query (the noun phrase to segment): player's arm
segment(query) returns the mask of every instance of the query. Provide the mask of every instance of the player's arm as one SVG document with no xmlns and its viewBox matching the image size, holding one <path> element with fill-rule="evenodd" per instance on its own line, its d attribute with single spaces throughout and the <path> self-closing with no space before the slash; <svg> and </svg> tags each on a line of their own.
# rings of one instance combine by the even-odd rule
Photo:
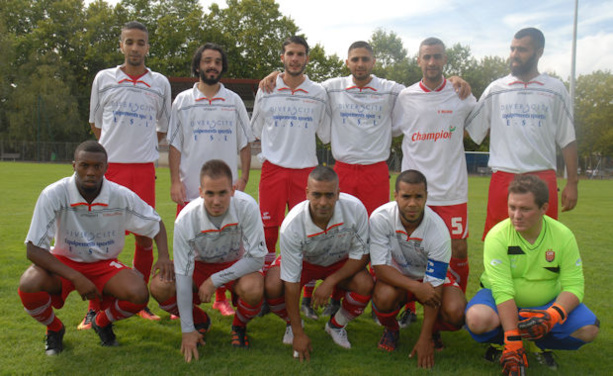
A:
<svg viewBox="0 0 613 376">
<path fill-rule="evenodd" d="M 313 294 L 313 308 L 316 309 L 327 304 L 330 296 L 335 286 L 336 286 L 341 282 L 350 278 L 365 268 L 369 261 L 369 255 L 367 254 L 360 259 L 353 259 L 349 258 L 341 268 L 324 279 L 320 285 L 315 290 Z"/>
<path fill-rule="evenodd" d="M 300 292 L 301 294 L 300 283 L 297 283 L 284 281 L 286 309 L 290 320 L 290 324 L 294 335 L 293 346 L 294 351 L 298 353 L 298 356 L 301 362 L 305 359 L 310 361 L 310 353 L 312 349 L 310 338 L 306 334 L 302 326 L 299 308 Z"/>
<path fill-rule="evenodd" d="M 61 262 L 47 250 L 34 245 L 30 240 L 26 246 L 27 254 L 27 258 L 35 265 L 43 269 L 52 274 L 60 276 L 72 282 L 82 299 L 83 300 L 91 300 L 97 298 L 102 299 L 101 294 L 92 282 L 82 274 L 66 265 Z"/>
<path fill-rule="evenodd" d="M 185 362 L 191 362 L 192 358 L 199 359 L 199 353 L 197 348 L 198 344 L 205 345 L 202 335 L 195 329 L 193 318 L 193 297 L 192 293 L 193 289 L 193 284 L 191 276 L 187 275 L 177 274 L 176 279 L 176 288 L 177 304 L 180 316 L 182 336 L 181 348 L 181 352 L 184 356 Z"/>
<path fill-rule="evenodd" d="M 566 166 L 567 176 L 566 184 L 562 192 L 561 200 L 562 208 L 562 212 L 569 211 L 575 208 L 578 200 L 578 177 L 577 173 L 578 161 L 577 146 L 576 141 L 572 141 L 562 149 L 563 158 Z"/>
<path fill-rule="evenodd" d="M 498 313 L 502 327 L 504 331 L 504 349 L 500 361 L 503 368 L 502 373 L 506 375 L 522 375 L 524 371 L 528 366 L 527 358 L 518 327 L 518 309 L 514 300 L 510 299 L 501 303 L 497 304 Z"/>
<path fill-rule="evenodd" d="M 410 355 L 410 357 L 417 355 L 417 366 L 420 368 L 431 369 L 434 365 L 434 345 L 432 341 L 432 331 L 439 313 L 440 306 L 424 305 L 424 317 L 420 334 L 418 339 Z M 443 285 L 434 288 L 437 297 L 440 301 L 442 298 Z M 429 283 L 424 283 L 429 285 Z"/>
<path fill-rule="evenodd" d="M 455 90 L 458 94 L 458 95 L 462 100 L 468 97 L 471 93 L 471 88 L 469 84 L 464 80 L 458 76 L 453 76 L 448 78 L 448 80 L 452 83 Z"/>
<path fill-rule="evenodd" d="M 159 222 L 160 229 L 153 239 L 157 247 L 158 255 L 157 261 L 152 268 L 152 274 L 155 274 L 158 269 L 160 273 L 160 277 L 162 281 L 173 281 L 175 276 L 174 275 L 174 271 L 173 264 L 169 257 L 169 253 L 167 235 L 165 225 L 161 219 Z"/>
<path fill-rule="evenodd" d="M 249 143 L 245 147 L 240 150 L 239 155 L 241 162 L 241 175 L 238 179 L 236 184 L 236 188 L 240 191 L 245 191 L 246 186 L 249 180 L 249 176 L 251 163 L 251 147 Z"/>
<path fill-rule="evenodd" d="M 259 81 L 259 89 L 264 91 L 266 93 L 271 93 L 274 89 L 276 85 L 276 80 L 280 73 L 282 72 L 278 71 L 273 71 L 263 79 Z"/>
<path fill-rule="evenodd" d="M 90 127 L 92 132 L 98 141 L 99 139 L 100 141 L 101 133 L 101 128 L 97 128 L 95 124 L 96 123 L 90 123 Z"/>
<path fill-rule="evenodd" d="M 424 283 L 412 279 L 404 275 L 395 268 L 388 265 L 374 265 L 374 267 L 377 279 L 389 285 L 397 287 L 414 294 L 419 302 L 425 306 L 439 306 L 441 302 L 440 295 L 436 293 L 435 288 L 429 283 Z"/>
<path fill-rule="evenodd" d="M 169 166 L 171 178 L 171 200 L 180 205 L 184 205 L 187 200 L 186 195 L 185 188 L 180 178 L 180 172 L 181 152 L 175 147 L 171 145 L 169 148 Z"/>
</svg>

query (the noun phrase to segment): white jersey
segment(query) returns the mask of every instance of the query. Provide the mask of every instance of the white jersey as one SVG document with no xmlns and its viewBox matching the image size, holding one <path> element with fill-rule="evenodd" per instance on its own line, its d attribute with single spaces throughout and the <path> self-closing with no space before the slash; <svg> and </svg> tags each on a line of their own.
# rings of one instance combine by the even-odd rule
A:
<svg viewBox="0 0 613 376">
<path fill-rule="evenodd" d="M 171 104 L 171 89 L 168 79 L 161 74 L 147 69 L 147 73 L 135 80 L 124 73 L 120 66 L 99 71 L 93 82 L 91 94 L 89 122 L 101 129 L 101 136 L 99 142 L 106 148 L 108 155 L 108 162 L 117 163 L 147 163 L 157 161 L 159 157 L 157 132 L 167 133 Z"/>
<path fill-rule="evenodd" d="M 395 268 L 404 275 L 414 280 L 422 280 L 430 283 L 435 287 L 445 283 L 447 270 L 451 255 L 451 242 L 449 231 L 444 222 L 436 213 L 426 206 L 423 219 L 419 226 L 408 236 L 400 218 L 397 202 L 393 201 L 378 208 L 370 216 L 370 253 L 372 265 L 387 265 Z"/>
<path fill-rule="evenodd" d="M 175 221 L 173 245 L 173 251 L 175 274 L 193 277 L 195 261 L 214 264 L 234 261 L 244 258 L 261 258 L 263 266 L 264 257 L 267 252 L 265 245 L 263 226 L 257 204 L 253 198 L 244 192 L 236 191 L 231 199 L 229 207 L 219 228 L 212 223 L 206 212 L 203 199 L 199 198 L 192 201 L 181 211 Z"/>
<path fill-rule="evenodd" d="M 487 87 L 468 119 L 466 129 L 475 142 L 480 143 L 490 130 L 490 156 L 488 165 L 495 171 L 502 171 L 512 173 L 520 173 L 556 169 L 556 144 L 563 148 L 575 140 L 572 109 L 569 96 L 562 82 L 545 74 L 541 74 L 526 84 L 512 75 L 496 80 Z"/>
<path fill-rule="evenodd" d="M 124 247 L 125 231 L 152 238 L 159 233 L 161 219 L 154 209 L 128 189 L 104 178 L 100 194 L 89 205 L 77 189 L 75 175 L 62 179 L 50 185 L 43 190 L 37 201 L 29 231 L 25 243 L 32 242 L 35 246 L 49 250 L 53 254 L 63 256 L 77 262 L 88 263 L 116 258 Z M 50 241 L 55 238 L 53 248 Z"/>
<path fill-rule="evenodd" d="M 173 146 L 181 153 L 180 170 L 180 178 L 185 187 L 187 200 L 191 201 L 199 196 L 200 172 L 202 165 L 207 161 L 213 159 L 221 159 L 231 168 L 234 182 L 238 179 L 238 152 L 254 140 L 250 128 L 248 115 L 243 102 L 237 94 L 225 88 L 222 83 L 215 97 L 209 100 L 199 91 L 197 82 L 193 88 L 182 92 L 175 99 L 172 106 L 170 122 L 167 136 L 169 145 Z"/>
<path fill-rule="evenodd" d="M 328 266 L 348 258 L 359 260 L 368 253 L 368 215 L 364 206 L 356 197 L 340 192 L 340 197 L 336 203 L 333 215 L 328 224 L 328 228 L 324 230 L 314 224 L 309 211 L 309 201 L 304 201 L 292 208 L 282 223 L 280 234 L 281 273 L 281 279 L 288 282 L 300 282 L 303 261 L 315 265 Z"/>
<path fill-rule="evenodd" d="M 270 94 L 258 89 L 256 96 L 251 125 L 254 136 L 261 140 L 262 153 L 260 157 L 276 165 L 287 168 L 299 169 L 311 167 L 318 165 L 316 153 L 316 134 L 323 143 L 329 143 L 329 116 L 327 110 L 327 98 L 325 90 L 318 84 L 311 81 L 306 76 L 304 82 L 292 91 L 284 82 L 282 78 L 278 76 L 274 91 Z"/>
<path fill-rule="evenodd" d="M 322 84 L 327 91 L 332 122 L 331 129 L 331 148 L 333 156 L 336 160 L 349 164 L 360 164 L 367 165 L 385 161 L 389 158 L 391 144 L 392 114 L 398 95 L 404 86 L 395 82 L 379 78 L 374 75 L 366 87 L 361 88 L 355 85 L 351 76 L 329 79 Z"/>
<path fill-rule="evenodd" d="M 463 142 L 465 120 L 477 101 L 472 95 L 462 101 L 449 82 L 445 78 L 440 87 L 432 91 L 423 85 L 421 81 L 403 90 L 400 94 L 394 110 L 393 136 L 403 135 L 402 150 L 403 154 L 402 170 L 414 169 L 423 172 L 428 181 L 428 205 L 445 206 L 467 203 L 468 195 L 467 170 Z"/>
</svg>

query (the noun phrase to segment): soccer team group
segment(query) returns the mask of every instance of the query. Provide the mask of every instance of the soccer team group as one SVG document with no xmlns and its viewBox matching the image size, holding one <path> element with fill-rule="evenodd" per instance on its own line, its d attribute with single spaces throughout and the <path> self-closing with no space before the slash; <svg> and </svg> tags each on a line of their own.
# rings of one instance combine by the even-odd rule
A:
<svg viewBox="0 0 613 376">
<path fill-rule="evenodd" d="M 433 368 L 435 352 L 444 348 L 440 332 L 466 328 L 477 342 L 490 343 L 485 358 L 500 361 L 504 374 L 520 375 L 528 365 L 528 351 L 555 368 L 550 349 L 576 349 L 598 336 L 598 318 L 583 304 L 584 282 L 580 255 L 573 233 L 557 220 L 556 145 L 560 146 L 569 174 L 561 199 L 562 210 L 573 210 L 577 200 L 577 153 L 570 101 L 562 82 L 538 72 L 538 62 L 544 51 L 544 35 L 535 28 L 520 29 L 511 41 L 510 74 L 492 83 L 477 102 L 465 80 L 442 76 L 447 59 L 443 41 L 428 37 L 419 47 L 418 63 L 424 75 L 421 81 L 409 87 L 371 75 L 375 62 L 372 46 L 362 41 L 351 44 L 346 64 L 352 75 L 314 84 L 304 73 L 310 55 L 306 39 L 295 35 L 284 40 L 281 51 L 284 73 L 274 72 L 261 81 L 251 120 L 240 97 L 218 82 L 229 66 L 224 50 L 213 42 L 202 45 L 194 54 L 191 71 L 200 80 L 172 101 L 168 79 L 144 66 L 149 47 L 147 27 L 133 20 L 123 26 L 119 43 L 126 60 L 122 65 L 99 72 L 93 82 L 89 121 L 96 139 L 82 142 L 74 152 L 74 174 L 46 187 L 38 198 L 25 244 L 31 265 L 20 278 L 19 295 L 27 313 L 47 327 L 46 355 L 57 355 L 63 350 L 64 325 L 54 313 L 74 289 L 90 307 L 79 329 L 94 329 L 104 346 L 117 346 L 112 322 L 135 315 L 158 320 L 147 308 L 150 294 L 172 317 L 180 319 L 182 335 L 181 351 L 186 361 L 199 358 L 198 349 L 212 322 L 200 305 L 210 302 L 225 315 L 233 315 L 232 346 L 249 347 L 246 325 L 255 317 L 272 311 L 287 324 L 282 342 L 293 347 L 294 357 L 309 360 L 313 348 L 300 318 L 317 319 L 320 306 L 330 317 L 324 328 L 338 346 L 351 348 L 345 327 L 372 302 L 373 317 L 385 328 L 377 347 L 388 352 L 397 348 L 400 327 L 415 319 L 415 301 L 423 306 L 422 328 L 411 353 L 420 368 Z M 479 144 L 489 133 L 491 178 L 484 243 L 484 269 L 478 293 L 467 303 L 468 259 L 467 173 L 463 145 L 464 131 Z M 170 147 L 171 199 L 178 204 L 171 261 L 164 223 L 155 210 L 155 165 L 158 142 L 166 136 Z M 260 139 L 262 167 L 258 202 L 244 192 L 251 164 L 250 142 Z M 396 178 L 393 202 L 389 202 L 390 180 L 387 164 L 392 136 L 403 135 L 402 173 Z M 318 166 L 316 136 L 331 144 L 335 167 Z M 133 269 L 117 261 L 128 232 L 135 236 Z M 154 266 L 153 242 L 159 252 Z"/>
</svg>

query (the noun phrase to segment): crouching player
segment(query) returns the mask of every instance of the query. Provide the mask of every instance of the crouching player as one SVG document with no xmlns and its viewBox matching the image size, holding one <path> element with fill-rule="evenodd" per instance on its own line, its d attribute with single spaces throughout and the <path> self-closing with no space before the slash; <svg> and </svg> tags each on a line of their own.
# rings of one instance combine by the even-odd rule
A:
<svg viewBox="0 0 613 376">
<path fill-rule="evenodd" d="M 399 337 L 399 327 L 396 317 L 401 307 L 408 301 L 417 301 L 424 306 L 424 317 L 420 335 L 409 357 L 417 355 L 417 366 L 421 368 L 432 368 L 434 364 L 434 349 L 442 350 L 443 346 L 439 331 L 444 330 L 451 331 L 460 329 L 463 324 L 463 315 L 466 304 L 465 296 L 448 268 L 449 261 L 451 257 L 451 242 L 449 232 L 443 220 L 426 205 L 427 195 L 427 184 L 425 176 L 417 170 L 406 170 L 399 175 L 396 182 L 394 195 L 395 201 L 384 205 L 375 210 L 370 217 L 370 246 L 371 262 L 376 274 L 376 282 L 373 295 L 373 308 L 380 322 L 385 328 L 378 347 L 389 352 L 396 349 Z"/>
<path fill-rule="evenodd" d="M 519 175 L 511 183 L 508 189 L 508 218 L 489 230 L 484 243 L 484 272 L 480 279 L 483 287 L 469 302 L 466 313 L 466 324 L 473 338 L 480 342 L 504 345 L 500 361 L 505 375 L 520 375 L 528 365 L 522 338 L 532 341 L 535 355 L 539 361 L 551 368 L 558 368 L 549 349 L 577 349 L 586 343 L 594 340 L 599 330 L 598 318 L 581 302 L 584 295 L 584 280 L 580 255 L 574 235 L 567 227 L 546 215 L 549 197 L 548 186 L 544 181 L 533 175 Z M 489 347 L 486 359 L 495 360 L 495 347 Z"/>
<path fill-rule="evenodd" d="M 258 206 L 252 197 L 233 188 L 231 170 L 225 162 L 213 159 L 202 165 L 200 176 L 200 197 L 190 202 L 180 213 L 175 222 L 173 248 L 176 282 L 168 281 L 154 276 L 151 286 L 151 294 L 160 304 L 160 308 L 180 317 L 182 334 L 181 352 L 187 362 L 200 357 L 196 345 L 204 345 L 203 335 L 209 330 L 211 322 L 207 314 L 198 306 L 202 303 L 209 303 L 214 296 L 216 289 L 222 286 L 227 287 L 232 293 L 236 308 L 232 329 L 232 343 L 234 347 L 248 348 L 249 344 L 246 332 L 246 324 L 259 313 L 263 299 L 263 277 L 260 272 L 267 252 L 265 245 L 263 227 Z"/>
<path fill-rule="evenodd" d="M 108 166 L 106 150 L 96 141 L 86 141 L 78 146 L 75 151 L 73 165 L 74 175 L 63 179 L 45 188 L 38 199 L 29 231 L 26 240 L 27 256 L 33 263 L 22 276 L 19 285 L 19 295 L 27 313 L 47 327 L 46 355 L 58 355 L 63 349 L 64 324 L 55 316 L 53 308 L 61 308 L 70 292 L 76 289 L 83 300 L 100 300 L 102 308 L 93 319 L 92 326 L 100 337 L 102 346 L 116 346 L 117 342 L 112 327 L 114 321 L 127 318 L 137 313 L 147 305 L 149 295 L 145 281 L 140 273 L 122 264 L 116 258 L 124 247 L 125 231 L 129 231 L 155 240 L 158 250 L 158 260 L 153 271 L 160 270 L 160 279 L 173 280 L 172 264 L 169 259 L 165 226 L 156 211 L 128 189 L 103 178 Z M 55 237 L 53 248 L 50 242 Z"/>
<path fill-rule="evenodd" d="M 313 304 L 315 308 L 326 305 L 335 286 L 346 292 L 340 310 L 325 324 L 325 329 L 337 345 L 346 348 L 351 348 L 345 328 L 349 321 L 360 315 L 370 300 L 373 286 L 372 278 L 365 268 L 369 260 L 368 253 L 368 218 L 364 205 L 355 197 L 339 192 L 338 177 L 330 167 L 318 166 L 308 176 L 306 192 L 307 200 L 298 204 L 289 212 L 282 224 L 280 235 L 280 255 L 267 272 L 265 284 L 267 302 L 271 310 L 285 321 L 287 325 L 283 343 L 293 344 L 294 356 L 302 359 L 310 359 L 311 344 L 302 327 L 300 316 L 300 291 L 305 284 L 313 280 L 324 280 L 315 290 L 313 296 Z"/>
</svg>

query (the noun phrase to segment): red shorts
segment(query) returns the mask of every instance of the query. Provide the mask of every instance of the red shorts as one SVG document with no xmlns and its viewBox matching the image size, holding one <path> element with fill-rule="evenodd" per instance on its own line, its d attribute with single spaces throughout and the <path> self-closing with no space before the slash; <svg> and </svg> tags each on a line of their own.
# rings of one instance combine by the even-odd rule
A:
<svg viewBox="0 0 613 376">
<path fill-rule="evenodd" d="M 449 230 L 452 239 L 467 239 L 469 234 L 468 227 L 467 202 L 463 204 L 444 206 L 428 206 L 443 219 Z"/>
<path fill-rule="evenodd" d="M 302 266 L 302 270 L 300 284 L 301 287 L 313 280 L 323 280 L 343 267 L 347 260 L 345 259 L 333 264 L 328 266 L 324 266 L 316 265 L 305 262 L 303 262 Z M 281 265 L 281 256 L 278 256 L 275 260 L 271 266 L 272 267 Z"/>
<path fill-rule="evenodd" d="M 276 227 L 280 226 L 285 216 L 286 208 L 290 209 L 306 199 L 306 189 L 308 176 L 314 167 L 299 169 L 293 169 L 281 167 L 266 161 L 262 164 L 261 176 L 259 186 L 258 199 L 263 223 L 265 228 L 270 227 Z"/>
<path fill-rule="evenodd" d="M 105 177 L 109 180 L 126 187 L 133 191 L 143 200 L 151 206 L 155 208 L 155 180 L 156 180 L 154 163 L 109 163 Z"/>
<path fill-rule="evenodd" d="M 489 188 L 487 210 L 487 214 L 483 238 L 483 240 L 491 228 L 504 219 L 508 218 L 508 187 L 517 174 L 498 171 L 492 174 Z M 538 177 L 545 181 L 549 188 L 549 206 L 546 214 L 552 218 L 558 219 L 558 203 L 557 180 L 556 174 L 554 170 L 546 170 L 527 173 Z"/>
<path fill-rule="evenodd" d="M 175 218 L 178 217 L 179 214 L 185 207 L 189 202 L 185 202 L 183 205 L 177 204 L 177 208 Z"/>
<path fill-rule="evenodd" d="M 334 168 L 339 178 L 339 185 L 340 191 L 354 196 L 361 200 L 366 208 L 369 216 L 377 207 L 390 202 L 390 179 L 388 167 L 385 161 L 369 165 L 349 164 L 338 161 L 336 161 Z"/>
<path fill-rule="evenodd" d="M 63 256 L 58 255 L 54 255 L 58 260 L 67 266 L 81 273 L 93 283 L 101 295 L 107 282 L 118 273 L 122 270 L 127 269 L 132 269 L 115 259 L 104 260 L 91 263 L 87 263 L 77 262 Z M 54 301 L 54 307 L 58 308 L 62 307 L 68 294 L 76 289 L 71 281 L 60 276 L 62 287 L 61 295 L 58 297 L 61 301 Z M 103 296 L 102 308 L 105 309 L 114 298 L 111 296 Z"/>
<path fill-rule="evenodd" d="M 194 284 L 198 288 L 212 275 L 220 271 L 228 268 L 239 260 L 223 263 L 205 263 L 198 261 L 195 262 L 195 267 L 192 279 Z M 234 295 L 233 288 L 235 281 L 231 281 L 219 287 L 225 287 L 231 291 L 233 300 L 234 302 Z M 195 292 L 193 298 L 193 303 L 200 306 L 201 302 L 197 292 Z"/>
</svg>

